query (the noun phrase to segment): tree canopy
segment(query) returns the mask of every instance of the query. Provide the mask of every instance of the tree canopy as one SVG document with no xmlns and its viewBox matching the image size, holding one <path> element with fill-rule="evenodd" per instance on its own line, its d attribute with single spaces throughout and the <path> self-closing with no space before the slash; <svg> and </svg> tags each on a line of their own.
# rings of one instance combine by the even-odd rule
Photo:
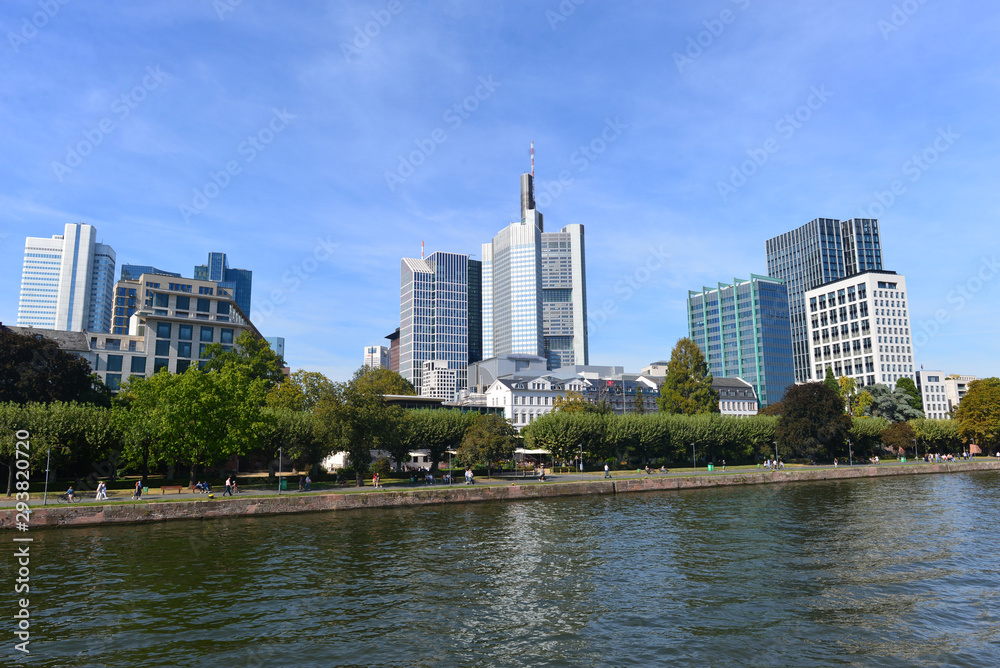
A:
<svg viewBox="0 0 1000 668">
<path fill-rule="evenodd" d="M 866 392 L 871 396 L 871 403 L 868 407 L 866 414 L 871 416 L 884 418 L 892 422 L 901 422 L 924 417 L 923 412 L 912 407 L 910 395 L 903 389 L 899 387 L 892 389 L 885 385 L 877 384 L 866 387 Z"/>
<path fill-rule="evenodd" d="M 681 338 L 674 347 L 667 369 L 667 373 L 658 398 L 658 402 L 661 412 L 679 414 L 719 413 L 718 393 L 712 389 L 713 378 L 708 372 L 708 368 L 703 355 L 695 343 L 690 338 Z"/>
<path fill-rule="evenodd" d="M 1000 449 L 1000 378 L 992 377 L 970 382 L 965 397 L 961 399 L 956 412 L 959 434 L 964 441 L 980 445 L 985 453 L 988 450 Z"/>
<path fill-rule="evenodd" d="M 838 451 L 847 438 L 851 425 L 851 419 L 845 414 L 839 393 L 824 383 L 807 383 L 789 387 L 782 402 L 782 413 L 777 423 L 776 436 L 781 450 L 786 454 L 811 458 Z"/>
<path fill-rule="evenodd" d="M 110 394 L 97 376 L 93 374 L 86 360 L 60 349 L 57 343 L 40 335 L 24 335 L 0 326 L 0 403 L 5 402 L 27 403 L 32 402 L 75 401 L 105 406 L 110 406 Z"/>
<path fill-rule="evenodd" d="M 475 414 L 471 419 L 457 451 L 457 460 L 466 467 L 485 466 L 492 469 L 494 463 L 512 458 L 514 450 L 515 434 L 513 427 L 502 415 L 492 414 Z"/>
<path fill-rule="evenodd" d="M 206 363 L 203 370 L 211 371 L 229 367 L 235 368 L 250 378 L 263 379 L 267 390 L 284 379 L 283 373 L 284 361 L 273 350 L 265 339 L 255 336 L 250 331 L 244 331 L 236 340 L 234 346 L 228 349 L 220 343 L 214 343 L 208 346 L 205 351 Z"/>
</svg>

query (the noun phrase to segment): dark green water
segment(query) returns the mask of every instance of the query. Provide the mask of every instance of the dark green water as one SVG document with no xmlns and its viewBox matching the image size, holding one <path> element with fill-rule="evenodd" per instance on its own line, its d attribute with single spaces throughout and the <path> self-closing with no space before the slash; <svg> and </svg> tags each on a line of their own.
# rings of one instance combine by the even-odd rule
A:
<svg viewBox="0 0 1000 668">
<path fill-rule="evenodd" d="M 555 665 L 996 666 L 1000 663 L 1000 473 L 979 473 L 716 489 L 537 501 L 32 532 L 32 655 L 17 660 L 9 639 L 3 654 L 21 666 L 308 666 Z M 15 579 L 9 558 L 3 561 L 5 583 Z"/>
</svg>

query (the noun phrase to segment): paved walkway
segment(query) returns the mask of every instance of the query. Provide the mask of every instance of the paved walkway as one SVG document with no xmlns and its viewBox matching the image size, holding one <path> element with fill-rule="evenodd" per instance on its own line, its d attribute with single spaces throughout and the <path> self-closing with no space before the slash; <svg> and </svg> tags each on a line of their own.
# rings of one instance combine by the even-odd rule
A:
<svg viewBox="0 0 1000 668">
<path fill-rule="evenodd" d="M 378 489 L 370 487 L 370 480 L 366 480 L 367 485 L 362 488 L 351 486 L 330 486 L 321 484 L 309 492 L 299 492 L 297 488 L 280 492 L 282 496 L 297 496 L 305 494 L 357 493 L 378 493 L 386 491 L 405 491 L 449 487 L 438 478 L 436 484 L 387 481 L 386 485 Z M 689 468 L 673 468 L 666 474 L 654 469 L 648 476 L 643 472 L 629 471 L 612 471 L 612 480 L 646 478 L 730 475 L 760 473 L 768 469 L 749 467 L 731 467 L 726 471 L 719 469 L 709 472 L 704 466 L 693 470 Z M 168 501 L 205 499 L 208 495 L 189 491 L 161 493 L 160 488 L 152 488 L 142 498 L 141 503 Z M 506 474 L 502 477 L 476 477 L 475 486 L 494 486 L 515 484 L 535 484 L 541 482 L 536 475 L 525 476 Z M 600 472 L 547 474 L 545 482 L 591 481 L 604 479 L 604 473 Z M 131 499 L 131 491 L 112 490 L 106 504 L 125 504 L 138 503 Z M 238 497 L 278 496 L 277 490 L 254 488 L 239 492 Z M 65 492 L 65 488 L 50 488 L 46 505 L 69 505 L 64 501 L 59 500 L 59 495 Z M 902 463 L 893 460 L 879 463 L 877 467 L 926 465 L 922 461 Z M 818 469 L 833 469 L 833 465 L 800 466 L 787 466 L 788 471 L 798 471 Z M 84 491 L 79 503 L 95 503 L 95 491 Z M 11 507 L 17 503 L 14 497 L 0 497 L 0 508 Z M 33 492 L 30 505 L 35 508 L 43 504 L 41 495 Z M 213 489 L 214 500 L 221 500 L 224 487 Z M 457 478 L 451 487 L 465 487 L 464 478 Z"/>
</svg>

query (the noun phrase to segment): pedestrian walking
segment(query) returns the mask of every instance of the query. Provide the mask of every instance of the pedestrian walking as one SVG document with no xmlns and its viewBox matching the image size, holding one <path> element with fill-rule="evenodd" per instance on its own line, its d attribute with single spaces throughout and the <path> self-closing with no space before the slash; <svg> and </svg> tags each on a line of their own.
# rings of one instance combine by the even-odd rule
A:
<svg viewBox="0 0 1000 668">
<path fill-rule="evenodd" d="M 305 480 L 305 491 L 311 491 L 311 479 L 309 475 L 306 475 Z"/>
<path fill-rule="evenodd" d="M 104 481 L 100 481 L 98 485 L 97 491 L 96 500 L 104 500 L 108 499 L 106 491 L 106 485 Z"/>
<path fill-rule="evenodd" d="M 725 473 L 726 467 L 726 461 L 724 458 L 722 461 L 722 469 Z"/>
<path fill-rule="evenodd" d="M 138 480 L 136 483 L 133 496 L 132 497 L 133 500 L 137 500 L 141 499 L 142 491 L 142 481 Z"/>
<path fill-rule="evenodd" d="M 609 466 L 606 462 L 604 468 L 605 475 L 604 478 L 610 478 L 610 471 Z"/>
<path fill-rule="evenodd" d="M 233 482 L 232 477 L 228 477 L 225 482 L 225 489 L 222 496 L 226 496 L 227 494 L 231 496 L 233 495 Z"/>
</svg>

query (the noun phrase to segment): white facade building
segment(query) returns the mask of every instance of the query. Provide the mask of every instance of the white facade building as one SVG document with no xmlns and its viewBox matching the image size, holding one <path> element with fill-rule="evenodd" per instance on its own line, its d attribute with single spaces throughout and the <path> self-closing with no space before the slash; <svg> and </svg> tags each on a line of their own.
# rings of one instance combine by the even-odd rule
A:
<svg viewBox="0 0 1000 668">
<path fill-rule="evenodd" d="M 62 235 L 54 235 L 51 239 L 26 237 L 17 322 L 18 326 L 73 331 L 109 332 L 114 305 L 113 295 L 116 254 L 110 246 L 97 242 L 97 228 L 84 224 L 66 224 Z"/>
<path fill-rule="evenodd" d="M 967 392 L 969 383 L 977 379 L 977 376 L 953 374 L 945 374 L 939 371 L 921 369 L 917 374 L 917 386 L 920 393 L 926 417 L 933 419 L 951 419 L 953 410 L 957 407 Z"/>
<path fill-rule="evenodd" d="M 420 387 L 420 396 L 442 399 L 447 402 L 451 402 L 456 399 L 458 391 L 458 371 L 450 366 L 448 362 L 441 360 L 430 360 L 423 363 L 422 383 Z"/>
<path fill-rule="evenodd" d="M 730 377 L 726 378 L 713 378 L 712 389 L 717 391 L 719 396 L 719 408 L 722 415 L 745 417 L 756 415 L 758 411 L 758 401 L 753 385 L 739 378 Z"/>
<path fill-rule="evenodd" d="M 495 380 L 485 392 L 487 407 L 503 407 L 504 415 L 518 432 L 538 417 L 553 411 L 555 397 L 565 397 L 567 391 L 583 393 L 586 381 L 581 379 L 560 380 L 549 374 L 537 377 L 505 378 Z"/>
<path fill-rule="evenodd" d="M 855 379 L 858 385 L 886 384 L 892 387 L 901 377 L 915 378 L 908 301 L 905 277 L 894 272 L 880 271 L 867 271 L 860 274 L 830 282 L 805 293 L 809 348 L 809 360 L 813 378 L 824 378 L 826 368 L 831 368 L 835 377 L 847 376 Z"/>
<path fill-rule="evenodd" d="M 390 349 L 386 346 L 368 346 L 364 348 L 364 365 L 374 369 L 379 368 L 390 368 Z"/>
</svg>

